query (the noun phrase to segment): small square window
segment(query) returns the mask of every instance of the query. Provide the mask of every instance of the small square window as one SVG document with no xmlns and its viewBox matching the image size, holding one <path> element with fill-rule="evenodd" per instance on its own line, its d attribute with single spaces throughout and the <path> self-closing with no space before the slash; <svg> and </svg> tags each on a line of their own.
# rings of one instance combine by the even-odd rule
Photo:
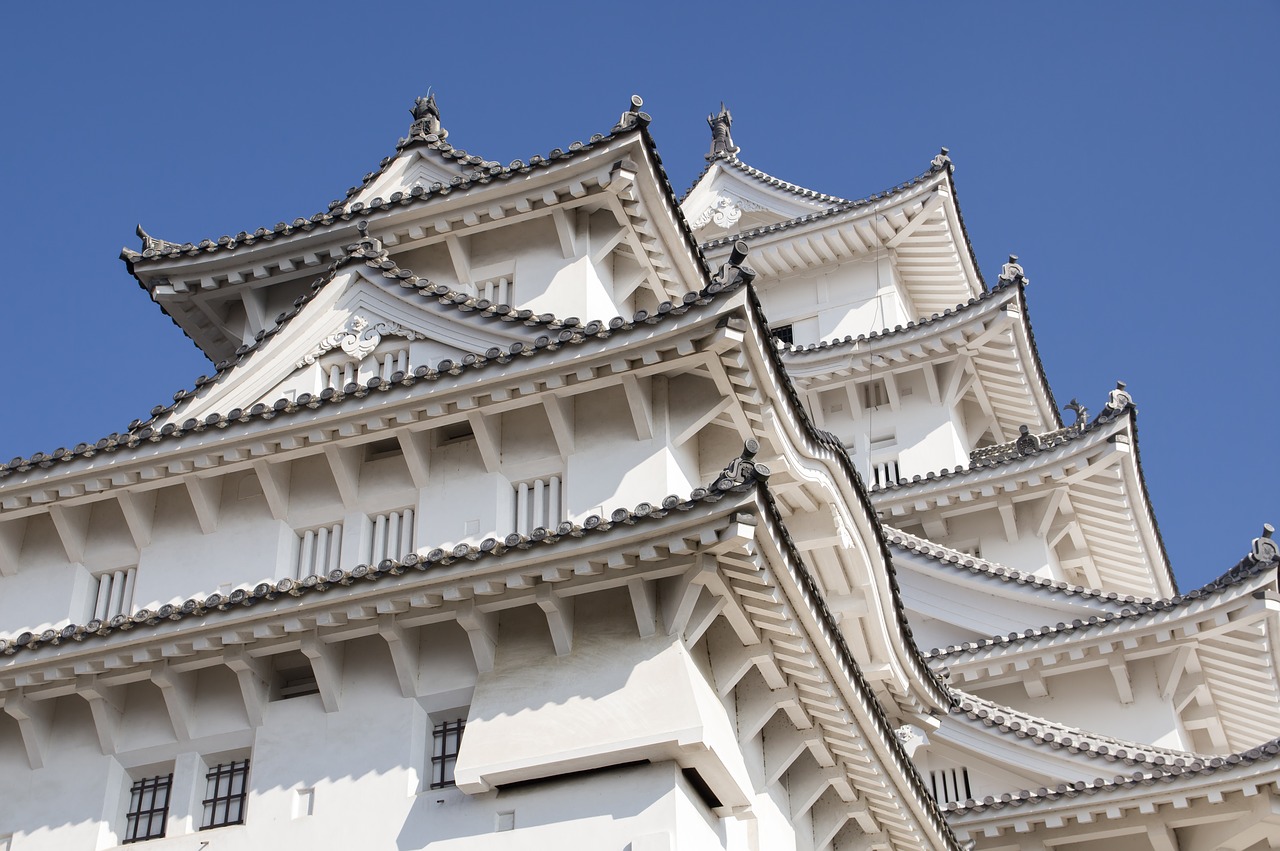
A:
<svg viewBox="0 0 1280 851">
<path fill-rule="evenodd" d="M 793 325 L 787 324 L 774 327 L 771 330 L 773 337 L 778 340 L 787 345 L 793 345 Z"/>
<path fill-rule="evenodd" d="M 435 725 L 433 736 L 432 767 L 432 789 L 454 786 L 454 770 L 466 721 L 460 718 L 455 720 L 442 722 Z"/>
<path fill-rule="evenodd" d="M 216 764 L 206 772 L 206 796 L 203 802 L 204 809 L 201 830 L 244 823 L 249 763 L 248 759 Z"/>
<path fill-rule="evenodd" d="M 164 837 L 165 833 L 173 774 L 168 774 L 136 779 L 131 787 L 124 844 Z"/>
</svg>

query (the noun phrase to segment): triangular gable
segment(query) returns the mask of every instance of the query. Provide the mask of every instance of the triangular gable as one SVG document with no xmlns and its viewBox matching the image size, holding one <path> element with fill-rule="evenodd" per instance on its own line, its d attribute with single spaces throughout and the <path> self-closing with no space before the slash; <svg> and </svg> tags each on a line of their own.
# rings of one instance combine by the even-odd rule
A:
<svg viewBox="0 0 1280 851">
<path fill-rule="evenodd" d="M 699 241 L 705 241 L 729 234 L 790 220 L 814 212 L 830 208 L 841 199 L 801 189 L 763 174 L 735 160 L 720 159 L 712 163 L 681 203 L 683 211 Z"/>
<path fill-rule="evenodd" d="M 377 198 L 387 200 L 397 193 L 409 195 L 416 189 L 427 190 L 434 184 L 450 185 L 453 180 L 473 169 L 458 162 L 447 160 L 425 147 L 419 146 L 401 150 L 383 170 L 381 174 L 351 198 L 348 203 L 354 204 L 361 202 L 368 206 L 374 206 L 371 202 Z"/>
<path fill-rule="evenodd" d="M 373 376 L 388 380 L 395 372 L 411 372 L 419 366 L 437 367 L 442 360 L 459 360 L 469 354 L 482 354 L 494 346 L 508 348 L 514 341 L 528 341 L 522 327 L 487 322 L 416 297 L 409 302 L 366 267 L 352 266 L 339 272 L 269 344 L 232 368 L 217 382 L 207 386 L 189 402 L 176 408 L 171 419 L 180 421 L 234 408 L 248 409 L 259 401 L 269 405 L 279 398 L 295 399 L 306 392 L 316 396 L 327 387 L 339 389 L 352 382 L 366 384 Z"/>
</svg>

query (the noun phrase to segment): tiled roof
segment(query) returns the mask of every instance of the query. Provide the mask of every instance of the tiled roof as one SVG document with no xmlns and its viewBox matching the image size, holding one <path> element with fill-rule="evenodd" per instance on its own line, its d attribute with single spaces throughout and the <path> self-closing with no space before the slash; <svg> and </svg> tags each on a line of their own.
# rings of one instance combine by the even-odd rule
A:
<svg viewBox="0 0 1280 851">
<path fill-rule="evenodd" d="M 423 144 L 466 165 L 477 166 L 471 171 L 453 178 L 448 184 L 434 183 L 428 187 L 415 187 L 408 192 L 395 192 L 388 199 L 374 198 L 369 203 L 334 200 L 326 211 L 265 227 L 192 243 L 177 243 L 150 237 L 139 227 L 144 249 L 140 252 L 124 249 L 121 255 L 132 271 L 137 263 L 217 252 L 291 236 L 355 219 L 392 208 L 421 204 L 456 191 L 463 191 L 498 180 L 508 180 L 577 156 L 613 139 L 645 127 L 650 119 L 646 113 L 634 113 L 634 120 L 617 124 L 608 134 L 593 134 L 587 142 L 575 141 L 565 149 L 556 148 L 544 155 L 534 155 L 527 161 L 515 160 L 506 166 L 471 156 L 450 146 L 441 140 Z M 362 185 L 348 190 L 348 198 L 376 179 L 395 157 L 383 159 L 379 170 L 366 175 Z M 411 147 L 419 141 L 401 139 L 399 147 Z"/>
<path fill-rule="evenodd" d="M 942 805 L 942 809 L 951 817 L 1007 807 L 1031 806 L 1084 795 L 1091 795 L 1130 789 L 1138 785 L 1150 786 L 1160 782 L 1166 783 L 1193 778 L 1197 776 L 1224 773 L 1274 761 L 1280 750 L 1280 737 L 1243 752 L 1213 757 L 1197 765 L 1180 766 L 1176 765 L 1157 766 L 1115 776 L 1111 779 L 1098 778 L 1090 782 L 1080 781 L 1058 784 L 1051 788 L 1043 787 L 1033 790 L 1026 789 L 997 796 L 986 796 L 981 800 L 970 799 L 960 803 L 954 802 Z"/>
<path fill-rule="evenodd" d="M 994 580 L 1028 586 L 1050 592 L 1093 599 L 1101 603 L 1120 605 L 1136 603 L 1141 601 L 1132 595 L 1123 595 L 1047 579 L 953 549 L 891 527 L 886 526 L 885 531 L 890 544 L 903 551 L 930 558 L 958 572 L 964 572 Z M 1151 602 L 1150 598 L 1142 598 L 1141 602 Z"/>
<path fill-rule="evenodd" d="M 1140 620 L 1192 604 L 1197 601 L 1222 595 L 1257 575 L 1276 568 L 1280 562 L 1272 561 L 1261 562 L 1247 556 L 1219 577 L 1199 588 L 1186 593 L 1158 599 L 1144 598 L 1116 612 L 1112 612 L 1026 630 L 929 650 L 926 656 L 933 660 L 984 652 L 997 647 L 1016 646 L 1027 642 L 1055 638 L 1062 635 L 1087 631 L 1119 622 Z"/>
<path fill-rule="evenodd" d="M 631 509 L 616 509 L 607 516 L 592 515 L 579 524 L 565 521 L 552 528 L 538 527 L 527 535 L 513 533 L 501 538 L 487 538 L 478 545 L 459 544 L 448 550 L 436 548 L 423 555 L 411 553 L 399 559 L 385 559 L 375 565 L 362 564 L 350 569 L 339 568 L 322 575 L 316 574 L 297 580 L 287 578 L 261 583 L 251 589 L 239 588 L 226 595 L 217 593 L 201 598 L 191 598 L 178 605 L 165 604 L 155 611 L 144 609 L 130 615 L 117 615 L 105 621 L 95 619 L 83 624 L 70 624 L 58 630 L 48 629 L 39 634 L 25 632 L 12 639 L 0 639 L 0 654 L 11 655 L 20 651 L 34 651 L 44 646 L 90 640 L 141 627 L 154 626 L 165 620 L 179 620 L 190 617 L 201 618 L 239 606 L 250 606 L 286 595 L 296 597 L 326 590 L 335 585 L 348 586 L 359 580 L 375 582 L 398 576 L 411 569 L 422 571 L 464 560 L 496 559 L 511 551 L 558 543 L 565 539 L 605 533 L 615 526 L 635 524 L 659 519 L 674 511 L 686 511 L 702 503 L 718 501 L 729 493 L 746 491 L 767 480 L 770 471 L 760 465 L 753 465 L 743 475 L 733 478 L 723 475 L 707 487 L 697 488 L 686 498 L 669 495 L 660 504 L 642 503 Z"/>
<path fill-rule="evenodd" d="M 823 352 L 863 342 L 876 342 L 897 336 L 903 336 L 946 319 L 986 307 L 997 296 L 1018 291 L 1022 285 L 1011 282 L 1001 282 L 991 289 L 940 314 L 936 314 L 890 328 L 886 328 L 866 334 L 860 334 L 855 337 L 850 335 L 821 342 L 797 345 L 783 344 L 782 351 L 788 355 L 800 355 L 816 352 Z"/>
<path fill-rule="evenodd" d="M 766 225 L 711 240 L 701 245 L 705 251 L 741 240 L 745 240 L 787 230 L 842 214 L 849 211 L 884 201 L 912 187 L 917 186 L 946 168 L 933 165 L 929 170 L 909 180 L 891 188 L 860 199 L 850 200 L 832 199 L 837 202 L 833 206 L 778 223 Z M 832 196 L 819 196 L 823 198 L 832 198 Z"/>
<path fill-rule="evenodd" d="M 1090 757 L 1134 765 L 1143 765 L 1196 768 L 1202 767 L 1212 760 L 1212 756 L 1148 745 L 1101 735 L 1027 714 L 952 688 L 956 701 L 951 711 L 953 715 L 962 715 L 996 731 L 1040 746 L 1057 750 L 1064 749 Z"/>
<path fill-rule="evenodd" d="M 438 285 L 429 284 L 395 267 L 383 267 L 377 250 L 356 246 L 350 258 L 333 263 L 329 272 L 314 284 L 312 296 L 304 296 L 294 308 L 278 317 L 276 324 L 253 342 L 239 347 L 234 360 L 221 362 L 214 376 L 197 379 L 194 390 L 174 393 L 174 403 L 153 408 L 149 421 L 135 420 L 124 434 L 114 433 L 91 443 L 82 443 L 70 449 L 60 448 L 50 453 L 38 452 L 27 458 L 16 458 L 0 465 L 0 478 L 37 467 L 43 468 L 106 451 L 111 452 L 211 428 L 221 428 L 339 403 L 350 398 L 362 398 L 373 392 L 385 392 L 397 385 L 408 386 L 475 369 L 573 345 L 654 324 L 708 303 L 737 288 L 713 282 L 700 291 L 686 294 L 680 302 L 665 302 L 652 314 L 642 309 L 629 319 L 618 317 L 605 321 L 580 322 L 573 318 L 561 320 L 548 314 L 535 316 L 526 311 L 501 310 L 499 305 L 482 308 L 470 295 L 460 302 L 453 299 L 447 286 L 444 295 L 438 295 Z M 482 355 L 467 355 L 458 362 L 447 358 L 435 367 L 421 366 L 410 373 L 393 375 L 390 381 L 374 377 L 364 384 L 350 385 L 340 391 L 329 387 L 319 394 L 303 394 L 293 401 L 282 398 L 270 405 L 259 403 L 246 410 L 238 408 L 222 413 L 211 413 L 200 420 L 190 419 L 180 424 L 171 422 L 158 429 L 151 428 L 157 417 L 174 412 L 182 402 L 251 354 L 282 328 L 345 262 L 360 258 L 398 279 L 403 287 L 416 287 L 425 298 L 441 298 L 461 310 L 473 310 L 482 315 L 544 327 L 550 332 L 529 343 L 515 342 L 507 350 L 491 349 Z"/>
<path fill-rule="evenodd" d="M 872 487 L 872 491 L 878 495 L 890 491 L 907 490 L 918 486 L 930 484 L 949 478 L 961 478 L 983 470 L 1010 464 L 1057 448 L 1071 443 L 1107 424 L 1124 414 L 1132 418 L 1135 410 L 1131 405 L 1120 411 L 1105 408 L 1093 421 L 1079 425 L 1056 430 L 1048 434 L 1053 435 L 1052 445 L 1026 451 L 1020 448 L 1001 456 L 972 459 L 968 465 L 958 465 L 950 469 L 945 468 L 922 475 L 914 475 L 911 480 L 901 479 L 897 482 Z"/>
</svg>

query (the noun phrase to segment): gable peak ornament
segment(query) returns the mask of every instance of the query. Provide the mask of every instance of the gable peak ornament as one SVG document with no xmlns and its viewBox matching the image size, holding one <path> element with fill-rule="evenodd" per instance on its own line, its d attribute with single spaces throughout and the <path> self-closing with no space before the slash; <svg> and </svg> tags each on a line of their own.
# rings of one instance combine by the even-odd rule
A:
<svg viewBox="0 0 1280 851">
<path fill-rule="evenodd" d="M 1020 265 L 1018 256 L 1014 254 L 1010 254 L 1007 262 L 1003 264 L 999 278 L 1000 282 L 1010 284 L 1021 283 L 1025 286 L 1030 284 L 1029 278 L 1025 276 L 1023 267 Z"/>
<path fill-rule="evenodd" d="M 949 154 L 949 149 L 943 145 L 940 151 L 931 161 L 931 167 L 935 170 L 949 169 L 953 170 L 953 164 Z"/>
<path fill-rule="evenodd" d="M 720 112 L 715 115 L 708 115 L 707 120 L 712 132 L 712 139 L 710 152 L 704 157 L 710 161 L 733 158 L 741 149 L 734 145 L 731 136 L 732 115 L 722 101 Z"/>
<path fill-rule="evenodd" d="M 1280 548 L 1273 537 L 1275 530 L 1271 524 L 1264 523 L 1262 535 L 1252 540 L 1250 557 L 1255 564 L 1280 560 Z"/>
<path fill-rule="evenodd" d="M 1105 407 L 1112 412 L 1120 412 L 1128 408 L 1133 406 L 1133 399 L 1130 393 L 1126 389 L 1126 383 L 1122 381 L 1117 381 L 1116 388 L 1109 393 L 1108 400 Z"/>
<path fill-rule="evenodd" d="M 411 109 L 411 114 L 414 120 L 410 130 L 410 136 L 434 136 L 441 140 L 447 138 L 449 131 L 442 129 L 439 109 L 433 93 L 429 92 L 427 96 L 416 98 L 414 105 Z"/>
<path fill-rule="evenodd" d="M 398 336 L 411 341 L 415 340 L 426 339 L 424 335 L 393 322 L 387 321 L 372 322 L 363 315 L 355 314 L 350 317 L 342 329 L 324 338 L 302 359 L 295 366 L 299 368 L 313 364 L 324 354 L 339 347 L 343 352 L 357 362 L 361 361 L 372 353 L 382 341 L 383 336 Z"/>
</svg>

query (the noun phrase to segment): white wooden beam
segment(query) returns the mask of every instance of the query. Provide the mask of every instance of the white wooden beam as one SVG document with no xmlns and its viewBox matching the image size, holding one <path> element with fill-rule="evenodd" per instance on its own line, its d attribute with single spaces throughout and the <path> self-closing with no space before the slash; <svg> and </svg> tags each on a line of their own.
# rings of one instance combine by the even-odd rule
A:
<svg viewBox="0 0 1280 851">
<path fill-rule="evenodd" d="M 543 404 L 558 451 L 561 457 L 566 460 L 574 454 L 575 437 L 574 402 L 572 398 L 559 397 L 552 394 L 544 394 Z"/>
<path fill-rule="evenodd" d="M 466 632 L 471 645 L 477 668 L 480 673 L 492 672 L 495 661 L 498 632 L 498 620 L 496 614 L 479 611 L 472 599 L 458 609 L 457 620 Z"/>
<path fill-rule="evenodd" d="M 288 517 L 289 487 L 291 464 L 287 462 L 274 464 L 264 459 L 260 459 L 252 462 L 252 467 L 256 474 L 269 510 L 274 520 L 283 521 Z"/>
<path fill-rule="evenodd" d="M 672 446 L 680 446 L 696 435 L 704 428 L 734 404 L 736 400 L 732 397 L 725 397 L 706 411 L 678 433 L 672 440 Z"/>
<path fill-rule="evenodd" d="M 18 574 L 19 561 L 28 521 L 25 517 L 14 520 L 10 520 L 0 523 L 0 576 L 10 576 Z"/>
<path fill-rule="evenodd" d="M 69 562 L 74 563 L 83 563 L 85 555 L 91 509 L 90 505 L 70 506 L 55 504 L 49 507 L 49 514 L 57 532 L 61 544 Z"/>
<path fill-rule="evenodd" d="M 175 671 L 164 662 L 158 662 L 151 665 L 150 680 L 160 689 L 175 735 L 179 741 L 189 741 L 194 736 L 195 708 L 195 672 L 179 673 Z"/>
<path fill-rule="evenodd" d="M 454 234 L 450 234 L 444 239 L 457 278 L 461 287 L 470 287 L 473 283 L 469 246 L 464 246 L 459 237 Z"/>
<path fill-rule="evenodd" d="M 157 490 L 152 490 L 138 492 L 122 490 L 117 493 L 117 500 L 136 549 L 140 551 L 151 544 Z"/>
<path fill-rule="evenodd" d="M 44 767 L 53 715 L 53 701 L 34 701 L 25 696 L 22 690 L 3 696 L 3 709 L 17 721 L 30 767 L 34 770 Z"/>
<path fill-rule="evenodd" d="M 578 255 L 575 223 L 569 219 L 564 209 L 557 208 L 552 211 L 552 219 L 554 223 L 563 259 L 573 259 Z"/>
<path fill-rule="evenodd" d="M 641 638 L 650 638 L 657 634 L 657 618 L 658 614 L 657 583 L 640 578 L 634 578 L 627 581 L 627 586 L 637 623 L 638 631 Z"/>
<path fill-rule="evenodd" d="M 250 727 L 256 728 L 262 725 L 268 700 L 272 675 L 269 665 L 262 660 L 251 657 L 240 648 L 223 656 L 224 663 L 236 675 L 240 689 Z"/>
<path fill-rule="evenodd" d="M 344 646 L 340 643 L 326 644 L 314 635 L 308 635 L 302 641 L 301 651 L 310 661 L 325 711 L 329 713 L 337 712 L 340 708 L 342 688 L 342 667 Z"/>
<path fill-rule="evenodd" d="M 427 487 L 429 483 L 429 453 L 423 444 L 423 437 L 406 430 L 401 430 L 397 435 L 397 439 L 400 445 L 406 465 L 415 488 L 420 490 Z"/>
<path fill-rule="evenodd" d="M 1000 497 L 997 502 L 997 507 L 1002 523 L 1006 541 L 1013 542 L 1019 537 L 1016 520 L 1016 509 L 1011 499 L 1007 497 Z"/>
<path fill-rule="evenodd" d="M 387 643 L 392 659 L 398 683 L 403 697 L 414 698 L 419 695 L 420 671 L 420 634 L 417 630 L 407 629 L 399 624 L 393 615 L 385 614 L 379 618 L 378 632 Z"/>
<path fill-rule="evenodd" d="M 109 687 L 100 683 L 96 675 L 80 675 L 77 679 L 76 691 L 88 702 L 93 720 L 101 751 L 105 755 L 111 755 L 116 752 L 118 731 L 124 710 L 125 696 L 124 686 Z"/>
<path fill-rule="evenodd" d="M 779 718 L 775 716 L 763 729 L 763 744 L 766 785 L 776 784 L 797 760 L 821 734 L 814 728 L 803 730 L 797 729 L 791 722 L 789 717 Z"/>
<path fill-rule="evenodd" d="M 886 248 L 896 248 L 939 210 L 943 204 L 944 196 L 935 191 L 924 205 L 922 210 L 909 220 L 907 224 L 885 243 Z"/>
<path fill-rule="evenodd" d="M 544 583 L 538 586 L 535 593 L 536 604 L 545 614 L 557 656 L 567 656 L 572 650 L 574 619 L 574 600 L 557 594 L 550 585 Z"/>
<path fill-rule="evenodd" d="M 638 441 L 652 439 L 655 433 L 652 408 L 648 392 L 649 384 L 647 379 L 642 386 L 640 379 L 630 373 L 624 373 L 621 378 L 621 383 L 625 393 Z"/>
<path fill-rule="evenodd" d="M 208 477 L 186 476 L 184 482 L 195 516 L 203 534 L 210 534 L 217 530 L 223 484 L 223 477 Z"/>
<path fill-rule="evenodd" d="M 473 411 L 467 416 L 475 435 L 478 449 L 487 472 L 492 473 L 498 472 L 501 461 L 501 422 L 500 417 L 487 417 L 479 412 Z"/>
<path fill-rule="evenodd" d="M 358 504 L 358 497 L 364 450 L 362 446 L 345 447 L 329 444 L 324 447 L 324 454 L 327 460 L 345 510 L 353 510 Z"/>
</svg>

